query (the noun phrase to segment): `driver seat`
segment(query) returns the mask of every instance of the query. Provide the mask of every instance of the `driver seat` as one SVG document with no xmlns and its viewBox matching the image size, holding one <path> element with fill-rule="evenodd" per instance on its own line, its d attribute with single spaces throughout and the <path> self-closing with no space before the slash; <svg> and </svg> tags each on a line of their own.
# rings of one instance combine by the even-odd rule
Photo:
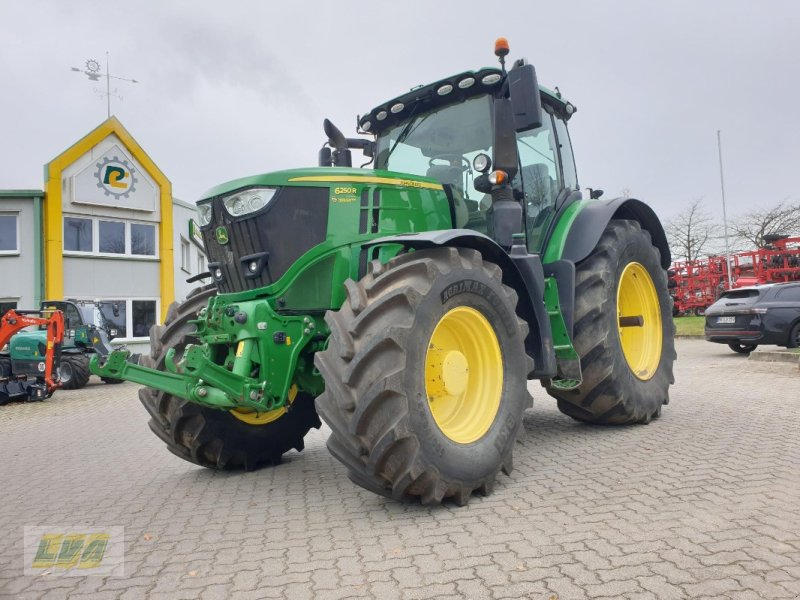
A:
<svg viewBox="0 0 800 600">
<path fill-rule="evenodd" d="M 469 219 L 469 211 L 463 196 L 463 172 L 461 167 L 456 167 L 448 165 L 431 165 L 426 173 L 427 177 L 437 180 L 445 186 L 445 191 L 451 203 L 452 211 L 454 217 L 454 228 L 463 228 Z"/>
</svg>

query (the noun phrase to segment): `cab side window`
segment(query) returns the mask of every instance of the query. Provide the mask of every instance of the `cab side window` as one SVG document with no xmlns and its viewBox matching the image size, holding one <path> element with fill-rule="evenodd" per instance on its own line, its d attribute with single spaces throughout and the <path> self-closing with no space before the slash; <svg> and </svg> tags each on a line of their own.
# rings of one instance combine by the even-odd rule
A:
<svg viewBox="0 0 800 600">
<path fill-rule="evenodd" d="M 68 329 L 76 329 L 82 326 L 82 320 L 80 315 L 77 309 L 73 304 L 67 304 L 64 306 L 65 326 Z"/>
<path fill-rule="evenodd" d="M 522 193 L 529 251 L 535 252 L 541 249 L 545 233 L 554 215 L 556 200 L 561 189 L 560 174 L 558 164 L 558 143 L 555 135 L 552 115 L 543 109 L 543 125 L 539 128 L 517 134 L 517 141 L 520 165 L 519 172 L 512 183 L 513 187 Z"/>
<path fill-rule="evenodd" d="M 579 190 L 576 168 L 574 159 L 569 135 L 566 123 L 564 120 L 558 117 L 554 117 L 556 135 L 559 147 L 561 160 L 564 188 L 572 190 Z"/>
</svg>

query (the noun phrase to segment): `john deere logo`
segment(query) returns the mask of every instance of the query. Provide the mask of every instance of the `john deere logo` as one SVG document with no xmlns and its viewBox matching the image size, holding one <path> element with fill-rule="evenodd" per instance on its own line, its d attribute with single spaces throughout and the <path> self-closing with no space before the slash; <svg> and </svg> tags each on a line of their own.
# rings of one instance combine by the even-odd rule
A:
<svg viewBox="0 0 800 600">
<path fill-rule="evenodd" d="M 126 160 L 120 160 L 118 156 L 110 158 L 104 158 L 103 161 L 96 163 L 97 169 L 95 176 L 97 180 L 97 187 L 103 190 L 106 196 L 113 196 L 117 198 L 126 198 L 134 191 L 137 180 L 134 176 L 134 170 Z"/>
<path fill-rule="evenodd" d="M 229 238 L 227 230 L 224 226 L 216 227 L 215 233 L 215 237 L 217 241 L 220 245 L 224 245 L 229 242 Z"/>
</svg>

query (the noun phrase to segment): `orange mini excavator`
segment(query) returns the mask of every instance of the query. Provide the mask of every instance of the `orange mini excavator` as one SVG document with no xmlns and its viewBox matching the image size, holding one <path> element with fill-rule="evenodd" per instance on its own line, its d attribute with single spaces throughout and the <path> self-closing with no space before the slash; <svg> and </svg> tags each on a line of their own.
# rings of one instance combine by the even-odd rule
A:
<svg viewBox="0 0 800 600">
<path fill-rule="evenodd" d="M 64 333 L 64 317 L 62 312 L 58 310 L 46 313 L 39 311 L 11 309 L 0 318 L 0 405 L 16 400 L 30 401 L 35 400 L 43 400 L 51 395 L 60 385 L 57 370 Z M 41 330 L 17 335 L 21 330 L 33 326 L 38 326 Z M 42 340 L 43 331 L 46 330 L 46 338 Z M 8 352 L 3 350 L 8 344 Z"/>
</svg>

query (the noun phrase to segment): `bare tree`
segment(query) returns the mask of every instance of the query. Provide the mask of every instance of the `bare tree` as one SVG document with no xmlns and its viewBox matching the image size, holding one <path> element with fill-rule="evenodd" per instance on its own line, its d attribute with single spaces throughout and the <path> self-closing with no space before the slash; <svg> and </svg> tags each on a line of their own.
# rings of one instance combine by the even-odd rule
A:
<svg viewBox="0 0 800 600">
<path fill-rule="evenodd" d="M 741 241 L 757 247 L 764 247 L 766 236 L 779 234 L 784 235 L 795 235 L 800 234 L 800 203 L 794 205 L 788 204 L 785 200 L 772 207 L 763 208 L 752 211 L 735 220 L 732 226 L 732 234 Z"/>
<path fill-rule="evenodd" d="M 701 257 L 710 240 L 718 234 L 719 226 L 712 217 L 702 207 L 702 198 L 692 200 L 680 213 L 668 221 L 665 228 L 674 258 L 686 260 L 695 260 Z"/>
</svg>

